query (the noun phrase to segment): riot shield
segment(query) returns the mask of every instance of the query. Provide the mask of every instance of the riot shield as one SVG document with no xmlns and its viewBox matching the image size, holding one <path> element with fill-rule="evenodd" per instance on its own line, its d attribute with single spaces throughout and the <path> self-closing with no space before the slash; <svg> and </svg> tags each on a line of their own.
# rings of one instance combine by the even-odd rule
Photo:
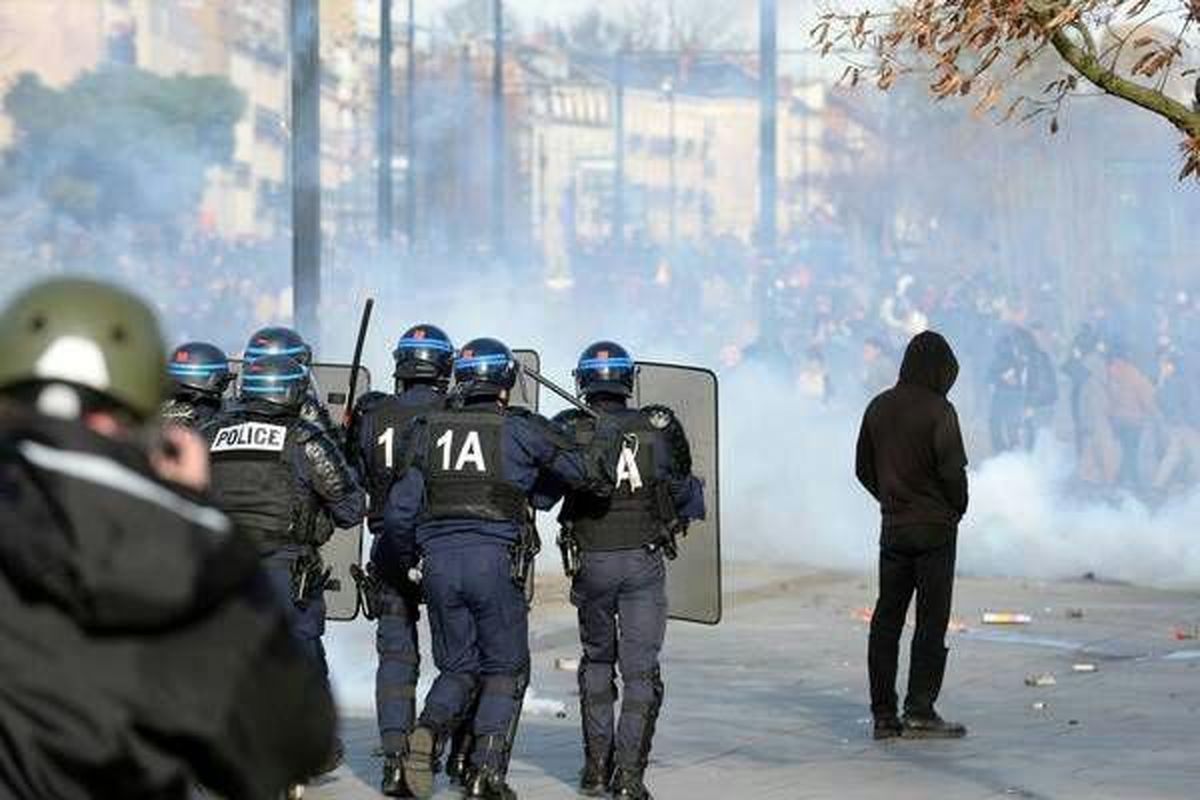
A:
<svg viewBox="0 0 1200 800">
<path fill-rule="evenodd" d="M 688 436 L 693 460 L 693 472 L 705 482 L 706 520 L 690 524 L 687 537 L 679 542 L 679 556 L 667 565 L 668 614 L 672 619 L 714 625 L 720 622 L 722 614 L 718 409 L 718 380 L 713 372 L 703 368 L 638 361 L 634 400 L 638 406 L 661 404 L 674 411 Z"/>
<path fill-rule="evenodd" d="M 356 585 L 350 573 L 350 566 L 361 564 L 364 522 L 350 529 L 337 530 L 320 551 L 326 568 L 331 569 L 330 582 L 325 592 L 326 618 L 335 621 L 351 621 L 359 613 L 359 596 Z M 310 367 L 313 386 L 322 402 L 326 405 L 333 420 L 339 423 L 344 417 L 348 397 L 351 365 L 315 363 Z M 370 372 L 364 367 L 360 367 L 356 389 L 360 395 L 370 390 Z"/>
<path fill-rule="evenodd" d="M 510 398 L 510 405 L 527 409 L 535 413 L 539 411 L 540 391 L 541 386 L 522 371 L 519 374 L 518 379 Z M 540 356 L 537 351 L 524 349 L 517 349 L 512 351 L 516 360 L 521 367 L 528 367 L 540 373 Z"/>
</svg>

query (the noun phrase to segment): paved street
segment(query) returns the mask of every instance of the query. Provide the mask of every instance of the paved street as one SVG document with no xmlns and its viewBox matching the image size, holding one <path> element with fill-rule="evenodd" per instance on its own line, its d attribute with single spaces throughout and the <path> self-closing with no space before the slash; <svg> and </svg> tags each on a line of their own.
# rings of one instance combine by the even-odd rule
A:
<svg viewBox="0 0 1200 800">
<path fill-rule="evenodd" d="M 971 579 L 960 581 L 954 616 L 967 629 L 951 635 L 952 654 L 941 710 L 945 716 L 966 722 L 973 734 L 962 742 L 872 742 L 868 735 L 865 664 L 865 608 L 872 603 L 874 587 L 864 577 L 732 565 L 725 623 L 715 628 L 673 623 L 668 632 L 665 665 L 668 695 L 647 783 L 659 798 L 1000 798 L 1194 798 L 1200 781 L 1200 641 L 1175 640 L 1175 626 L 1200 622 L 1200 606 L 1194 593 L 1171 593 L 1090 581 L 1055 583 Z M 522 798 L 571 798 L 580 752 L 574 673 L 555 670 L 555 659 L 579 656 L 572 614 L 559 586 L 545 586 L 534 619 L 534 687 L 516 749 L 511 781 Z M 373 798 L 380 762 L 371 754 L 378 743 L 370 704 L 373 657 L 370 627 L 356 623 L 336 630 L 333 649 L 340 694 L 348 708 L 343 724 L 350 760 L 328 783 L 308 790 L 309 798 Z M 1034 615 L 1031 625 L 1003 628 L 980 625 L 983 610 L 1016 610 Z M 1052 673 L 1055 686 L 1026 687 L 1026 675 Z M 1076 663 L 1094 664 L 1095 673 L 1073 672 Z"/>
</svg>

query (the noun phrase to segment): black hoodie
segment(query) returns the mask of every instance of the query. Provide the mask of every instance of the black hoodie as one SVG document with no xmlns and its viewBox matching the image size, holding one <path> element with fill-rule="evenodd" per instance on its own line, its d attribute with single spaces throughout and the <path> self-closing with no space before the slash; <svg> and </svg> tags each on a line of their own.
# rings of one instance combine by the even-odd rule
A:
<svg viewBox="0 0 1200 800">
<path fill-rule="evenodd" d="M 198 781 L 230 798 L 274 798 L 290 782 L 314 773 L 331 748 L 335 714 L 325 680 L 294 643 L 251 544 L 203 499 L 157 479 L 139 448 L 98 436 L 77 423 L 52 420 L 0 403 L 0 705 L 0 797 L 67 800 L 100 796 L 166 799 L 191 797 L 191 786 Z"/>
<path fill-rule="evenodd" d="M 856 471 L 859 481 L 880 503 L 884 529 L 916 525 L 955 528 L 968 506 L 968 493 L 966 473 L 967 460 L 955 408 L 946 397 L 957 377 L 959 365 L 947 341 L 935 332 L 924 332 L 914 337 L 906 349 L 897 385 L 875 397 L 865 412 L 857 444 Z"/>
</svg>

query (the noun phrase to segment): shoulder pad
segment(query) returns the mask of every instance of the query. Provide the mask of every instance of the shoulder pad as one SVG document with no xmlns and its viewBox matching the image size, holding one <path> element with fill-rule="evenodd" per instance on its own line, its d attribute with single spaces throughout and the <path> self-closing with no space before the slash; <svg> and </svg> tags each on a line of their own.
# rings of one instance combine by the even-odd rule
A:
<svg viewBox="0 0 1200 800">
<path fill-rule="evenodd" d="M 641 411 L 653 428 L 664 430 L 673 425 L 678 423 L 677 419 L 673 411 L 668 407 L 661 405 L 650 405 L 642 408 Z"/>
<path fill-rule="evenodd" d="M 297 443 L 304 444 L 320 437 L 327 436 L 324 430 L 315 423 L 301 419 L 294 424 L 292 432 Z"/>
<path fill-rule="evenodd" d="M 558 413 L 552 420 L 554 423 L 562 425 L 570 425 L 576 423 L 580 418 L 588 417 L 583 412 L 576 408 L 569 408 Z"/>
<path fill-rule="evenodd" d="M 379 391 L 369 391 L 362 395 L 355 403 L 354 410 L 354 415 L 361 415 L 369 412 L 378 406 L 390 396 L 387 393 Z"/>
</svg>

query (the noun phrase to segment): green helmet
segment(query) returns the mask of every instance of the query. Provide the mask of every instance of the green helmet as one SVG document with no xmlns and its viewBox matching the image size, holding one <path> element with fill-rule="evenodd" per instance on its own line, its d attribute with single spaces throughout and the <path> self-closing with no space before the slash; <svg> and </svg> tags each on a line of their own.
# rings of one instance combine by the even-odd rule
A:
<svg viewBox="0 0 1200 800">
<path fill-rule="evenodd" d="M 167 390 L 165 347 L 155 315 L 148 306 L 132 294 L 108 284 L 89 280 L 64 278 L 40 282 L 13 299 L 0 316 L 0 389 L 39 383 L 62 383 L 87 389 L 116 402 L 142 420 L 154 416 Z"/>
</svg>

